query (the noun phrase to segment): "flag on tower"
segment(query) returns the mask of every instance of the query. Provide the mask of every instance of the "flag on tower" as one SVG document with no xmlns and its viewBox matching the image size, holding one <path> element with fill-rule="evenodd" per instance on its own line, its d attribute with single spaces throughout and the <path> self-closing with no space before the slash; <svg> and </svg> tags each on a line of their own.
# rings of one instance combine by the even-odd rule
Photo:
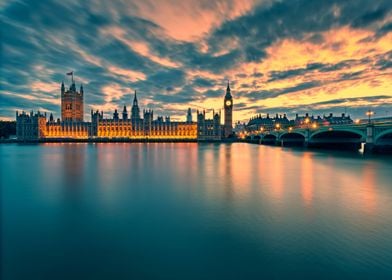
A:
<svg viewBox="0 0 392 280">
<path fill-rule="evenodd" d="M 73 71 L 66 73 L 66 75 L 73 75 Z"/>
</svg>

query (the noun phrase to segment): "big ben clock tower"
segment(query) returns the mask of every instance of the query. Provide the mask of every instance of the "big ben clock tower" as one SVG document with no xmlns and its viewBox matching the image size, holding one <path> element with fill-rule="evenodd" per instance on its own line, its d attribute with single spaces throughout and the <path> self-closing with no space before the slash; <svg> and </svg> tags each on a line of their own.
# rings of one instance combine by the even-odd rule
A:
<svg viewBox="0 0 392 280">
<path fill-rule="evenodd" d="M 226 94 L 224 98 L 224 137 L 226 138 L 232 135 L 232 121 L 233 103 L 233 99 L 231 95 L 231 92 L 229 83 L 228 81 L 227 87 Z"/>
</svg>

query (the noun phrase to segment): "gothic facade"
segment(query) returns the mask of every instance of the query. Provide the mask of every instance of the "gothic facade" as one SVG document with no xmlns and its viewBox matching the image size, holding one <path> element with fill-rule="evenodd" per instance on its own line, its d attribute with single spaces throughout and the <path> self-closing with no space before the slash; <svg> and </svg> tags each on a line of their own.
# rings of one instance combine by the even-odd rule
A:
<svg viewBox="0 0 392 280">
<path fill-rule="evenodd" d="M 17 130 L 17 137 L 19 140 L 72 139 L 92 139 L 103 140 L 107 139 L 132 140 L 145 140 L 149 139 L 156 140 L 189 140 L 212 141 L 221 140 L 222 136 L 226 137 L 232 133 L 231 121 L 232 109 L 232 98 L 230 94 L 230 88 L 228 84 L 225 100 L 225 131 L 221 124 L 221 113 L 213 113 L 212 119 L 206 118 L 205 111 L 201 112 L 197 111 L 197 122 L 192 122 L 192 113 L 190 108 L 187 110 L 186 121 L 172 121 L 169 117 L 158 116 L 155 120 L 153 110 L 143 110 L 142 115 L 139 107 L 137 95 L 135 90 L 131 109 L 129 114 L 126 106 L 124 106 L 121 115 L 117 109 L 114 112 L 112 118 L 104 118 L 103 112 L 95 111 L 91 110 L 91 122 L 84 122 L 83 113 L 83 98 L 84 96 L 83 85 L 78 92 L 72 76 L 72 82 L 68 90 L 62 82 L 61 86 L 61 119 L 54 120 L 52 113 L 48 119 L 46 115 L 39 112 L 27 114 L 24 112 L 20 113 L 16 112 Z M 230 104 L 226 101 L 230 100 Z"/>
<path fill-rule="evenodd" d="M 72 77 L 72 81 L 71 85 L 69 89 L 65 89 L 64 82 L 62 82 L 61 87 L 61 120 L 64 122 L 83 122 L 84 109 L 84 92 L 83 87 L 81 84 L 79 92 L 76 90 L 76 86 L 73 80 L 73 75 Z"/>
<path fill-rule="evenodd" d="M 212 119 L 207 119 L 206 117 L 206 113 L 205 111 L 201 112 L 197 111 L 197 136 L 198 140 L 203 141 L 217 141 L 221 140 L 222 136 L 221 115 L 217 113 L 213 112 L 212 115 Z"/>
</svg>

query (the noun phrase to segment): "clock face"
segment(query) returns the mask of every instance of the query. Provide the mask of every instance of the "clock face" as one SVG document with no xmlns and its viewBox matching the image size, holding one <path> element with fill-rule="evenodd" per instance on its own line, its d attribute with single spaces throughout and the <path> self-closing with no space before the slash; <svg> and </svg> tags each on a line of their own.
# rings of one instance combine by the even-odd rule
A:
<svg viewBox="0 0 392 280">
<path fill-rule="evenodd" d="M 229 100 L 228 100 L 225 102 L 226 106 L 231 106 L 232 104 L 233 103 Z"/>
</svg>

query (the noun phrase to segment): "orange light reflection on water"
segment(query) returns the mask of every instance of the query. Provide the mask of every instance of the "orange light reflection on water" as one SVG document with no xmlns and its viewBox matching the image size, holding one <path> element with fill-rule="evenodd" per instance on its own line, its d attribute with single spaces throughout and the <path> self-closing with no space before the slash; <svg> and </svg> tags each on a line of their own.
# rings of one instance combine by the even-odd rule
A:
<svg viewBox="0 0 392 280">
<path fill-rule="evenodd" d="M 313 198 L 313 194 L 314 174 L 313 161 L 312 154 L 310 153 L 305 152 L 302 159 L 301 170 L 301 193 L 304 204 L 308 206 L 311 206 Z"/>
<path fill-rule="evenodd" d="M 368 214 L 374 214 L 377 204 L 377 196 L 375 191 L 376 183 L 375 171 L 376 167 L 375 168 L 374 163 L 368 162 L 364 167 L 362 173 L 361 199 L 361 203 L 359 203 L 363 206 L 363 210 Z"/>
</svg>

